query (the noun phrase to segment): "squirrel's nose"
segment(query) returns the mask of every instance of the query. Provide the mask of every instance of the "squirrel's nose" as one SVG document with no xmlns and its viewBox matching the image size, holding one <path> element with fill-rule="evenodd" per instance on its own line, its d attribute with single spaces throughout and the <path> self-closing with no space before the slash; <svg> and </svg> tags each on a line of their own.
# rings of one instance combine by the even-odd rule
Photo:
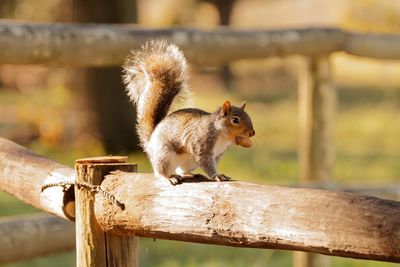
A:
<svg viewBox="0 0 400 267">
<path fill-rule="evenodd" d="M 254 130 L 250 130 L 249 133 L 249 137 L 251 137 L 255 135 L 255 131 Z"/>
</svg>

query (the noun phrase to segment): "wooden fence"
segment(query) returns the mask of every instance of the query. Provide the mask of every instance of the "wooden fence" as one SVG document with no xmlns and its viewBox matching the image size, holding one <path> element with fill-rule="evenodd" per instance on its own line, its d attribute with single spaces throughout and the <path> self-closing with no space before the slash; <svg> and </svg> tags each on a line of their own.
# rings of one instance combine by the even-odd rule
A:
<svg viewBox="0 0 400 267">
<path fill-rule="evenodd" d="M 137 48 L 145 42 L 156 37 L 170 40 L 183 49 L 190 62 L 201 64 L 219 64 L 240 59 L 276 56 L 301 55 L 308 57 L 316 58 L 338 52 L 344 52 L 358 56 L 382 59 L 400 59 L 400 35 L 363 34 L 350 32 L 334 28 L 316 28 L 269 30 L 236 30 L 225 28 L 220 28 L 208 31 L 180 27 L 163 29 L 154 29 L 142 28 L 132 25 L 88 24 L 40 24 L 28 23 L 0 22 L 0 48 L 3 52 L 0 56 L 0 64 L 38 64 L 72 66 L 119 66 L 130 49 Z"/>
<path fill-rule="evenodd" d="M 44 211 L 52 213 L 60 217 L 75 220 L 77 224 L 77 244 L 78 266 L 137 266 L 137 240 L 133 235 L 137 236 L 241 247 L 285 249 L 320 253 L 329 255 L 396 262 L 400 262 L 400 228 L 398 224 L 400 220 L 400 202 L 349 193 L 311 189 L 268 186 L 236 181 L 219 183 L 206 181 L 192 180 L 174 187 L 167 181 L 156 179 L 152 174 L 134 174 L 135 166 L 112 158 L 77 160 L 76 175 L 72 169 L 34 154 L 30 151 L 4 139 L 0 139 L 0 188 L 26 202 Z M 97 185 L 124 204 L 124 208 L 118 205 L 108 197 L 100 193 L 95 194 L 84 188 L 75 185 L 74 194 L 67 193 L 70 185 L 52 187 L 42 191 L 42 187 L 49 183 L 71 181 L 75 181 Z M 67 207 L 74 203 L 77 205 L 76 213 Z M 3 244 L 8 249 L 12 249 L 15 243 Z M 26 257 L 23 250 L 19 252 L 22 258 Z M 55 203 L 48 202 L 49 198 L 56 199 Z"/>
<path fill-rule="evenodd" d="M 328 192 L 315 190 L 272 187 L 235 182 L 225 183 L 192 183 L 170 188 L 152 179 L 137 180 L 145 174 L 129 174 L 128 186 L 118 187 L 118 183 L 128 179 L 126 174 L 113 174 L 114 185 L 106 178 L 102 185 L 127 204 L 127 209 L 122 212 L 98 195 L 94 213 L 102 228 L 110 233 L 133 233 L 138 235 L 197 242 L 215 243 L 234 246 L 277 248 L 317 252 L 325 254 L 399 262 L 399 245 L 394 242 L 399 236 L 399 230 L 395 223 L 399 219 L 398 202 L 358 196 L 353 194 Z M 331 79 L 330 54 L 340 51 L 359 56 L 382 59 L 400 59 L 400 35 L 361 34 L 330 28 L 318 28 L 250 31 L 221 28 L 210 31 L 204 31 L 188 28 L 144 29 L 131 25 L 67 24 L 44 24 L 20 23 L 0 21 L 0 64 L 39 64 L 51 66 L 107 66 L 120 65 L 127 51 L 153 38 L 166 38 L 179 45 L 192 63 L 212 65 L 240 59 L 275 56 L 304 55 L 304 65 L 299 74 L 299 112 L 300 140 L 299 155 L 301 181 L 320 180 L 325 181 L 330 179 L 334 155 L 333 131 L 336 93 Z M 67 184 L 75 183 L 75 172 L 70 168 L 36 155 L 29 151 L 5 140 L 0 141 L 0 187 L 27 203 L 65 219 L 75 219 L 75 188 L 69 185 L 49 188 L 41 193 L 41 187 L 45 184 L 60 182 Z M 197 207 L 206 220 L 188 221 L 199 227 L 195 232 L 190 229 L 179 235 L 174 228 L 156 224 L 167 219 L 168 214 L 163 214 L 157 207 L 162 199 L 158 194 L 148 200 L 140 189 L 130 198 L 125 189 L 140 185 L 163 191 L 169 196 L 168 202 L 183 210 L 174 210 L 176 215 L 193 213 L 193 206 L 181 207 L 171 189 L 183 194 L 182 189 L 193 190 L 205 199 L 198 200 L 205 208 Z M 255 203 L 247 202 L 248 206 L 241 206 L 233 198 L 232 192 L 248 197 Z M 136 240 L 126 239 L 115 241 L 132 249 L 134 255 Z M 130 206 L 139 200 L 146 201 L 153 209 L 140 210 L 138 206 Z M 319 219 L 313 229 L 308 228 L 311 216 Z M 268 205 L 256 201 L 257 194 L 270 201 Z M 125 225 L 127 217 L 137 219 L 133 225 Z M 239 219 L 248 219 L 240 222 L 249 227 L 242 229 L 235 222 Z M 312 209 L 317 202 L 325 203 Z M 339 230 L 344 231 L 346 236 L 341 235 Z M 248 231 L 251 226 L 255 232 Z"/>
</svg>

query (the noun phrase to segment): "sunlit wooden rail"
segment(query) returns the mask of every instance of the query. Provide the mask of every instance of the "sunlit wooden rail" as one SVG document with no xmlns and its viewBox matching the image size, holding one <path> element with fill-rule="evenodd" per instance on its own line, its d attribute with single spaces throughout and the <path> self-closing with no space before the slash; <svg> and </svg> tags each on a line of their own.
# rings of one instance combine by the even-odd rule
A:
<svg viewBox="0 0 400 267">
<path fill-rule="evenodd" d="M 349 193 L 333 192 L 324 190 L 270 186 L 235 181 L 229 182 L 215 182 L 191 180 L 177 186 L 171 186 L 168 181 L 156 179 L 152 174 L 140 174 L 118 171 L 105 175 L 110 171 L 120 169 L 121 163 L 96 162 L 90 160 L 79 161 L 78 176 L 82 177 L 82 169 L 87 170 L 86 177 L 98 177 L 91 181 L 95 184 L 101 182 L 101 187 L 125 205 L 123 209 L 99 193 L 94 199 L 89 192 L 86 198 L 80 197 L 79 203 L 92 202 L 88 207 L 93 207 L 89 213 L 82 215 L 79 207 L 75 216 L 85 216 L 92 213 L 91 223 L 80 223 L 78 229 L 99 227 L 96 231 L 105 231 L 105 240 L 112 240 L 111 247 L 115 245 L 115 237 L 134 235 L 138 236 L 241 247 L 285 249 L 320 253 L 330 255 L 395 262 L 400 262 L 400 226 L 400 202 Z M 48 182 L 49 170 L 58 169 L 62 166 L 55 162 L 36 155 L 30 151 L 4 139 L 0 139 L 0 189 L 6 191 L 29 204 L 65 219 L 73 219 L 76 213 L 67 215 L 65 205 L 71 205 L 75 200 L 74 196 L 86 190 L 75 188 L 75 194 L 67 201 L 55 206 L 47 201 L 40 201 L 48 198 L 46 190 L 41 191 L 41 187 Z M 122 253 L 131 257 L 136 251 L 135 242 L 124 239 L 121 244 L 130 244 L 130 253 Z M 65 199 L 67 191 L 60 190 L 52 192 L 54 199 Z M 95 169 L 105 165 L 108 171 L 100 172 Z M 61 182 L 72 177 L 59 175 L 58 178 Z M 25 197 L 21 192 L 21 188 L 32 197 Z M 91 246 L 91 253 L 97 249 Z"/>
<path fill-rule="evenodd" d="M 75 217 L 74 196 L 72 187 L 68 186 L 64 189 L 63 187 L 52 187 L 39 194 L 43 185 L 58 182 L 68 182 L 75 181 L 75 175 L 74 170 L 66 166 L 35 154 L 31 151 L 10 141 L 0 137 L 0 189 L 13 195 L 17 198 L 37 208 L 60 217 L 72 219 Z"/>
</svg>

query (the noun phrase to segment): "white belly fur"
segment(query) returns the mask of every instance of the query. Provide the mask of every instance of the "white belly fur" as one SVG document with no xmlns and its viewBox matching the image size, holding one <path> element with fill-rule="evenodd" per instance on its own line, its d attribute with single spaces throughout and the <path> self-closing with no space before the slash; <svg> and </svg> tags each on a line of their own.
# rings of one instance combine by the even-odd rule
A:
<svg viewBox="0 0 400 267">
<path fill-rule="evenodd" d="M 193 157 L 191 155 L 184 153 L 186 154 L 175 154 L 173 153 L 170 158 L 170 167 L 173 171 L 175 173 L 179 175 L 190 174 L 194 169 L 198 167 L 197 163 L 195 162 Z"/>
<path fill-rule="evenodd" d="M 232 144 L 232 141 L 231 141 L 227 139 L 222 137 L 218 137 L 218 138 L 214 146 L 213 151 L 213 157 L 215 158 L 219 156 L 226 150 L 228 146 Z"/>
</svg>

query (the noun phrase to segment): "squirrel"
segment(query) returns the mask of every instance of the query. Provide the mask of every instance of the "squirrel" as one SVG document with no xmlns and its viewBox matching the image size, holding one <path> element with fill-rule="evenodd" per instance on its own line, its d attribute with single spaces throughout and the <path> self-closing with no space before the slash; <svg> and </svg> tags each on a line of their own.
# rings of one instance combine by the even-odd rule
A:
<svg viewBox="0 0 400 267">
<path fill-rule="evenodd" d="M 177 46 L 164 40 L 154 40 L 148 42 L 139 49 L 131 51 L 127 57 L 123 66 L 123 80 L 126 86 L 126 91 L 131 101 L 137 105 L 137 131 L 141 145 L 150 160 L 155 176 L 167 178 L 173 186 L 182 182 L 182 178 L 195 177 L 191 172 L 198 167 L 202 168 L 210 180 L 222 181 L 231 180 L 227 175 L 217 173 L 217 163 L 227 147 L 235 143 L 248 148 L 252 145 L 250 138 L 255 135 L 251 119 L 245 111 L 245 102 L 239 107 L 231 105 L 230 101 L 225 101 L 215 112 L 211 113 L 195 108 L 185 108 L 169 113 L 173 101 L 180 98 L 187 102 L 190 100 L 190 91 L 187 85 L 188 76 L 187 72 L 188 66 L 184 56 Z"/>
</svg>

